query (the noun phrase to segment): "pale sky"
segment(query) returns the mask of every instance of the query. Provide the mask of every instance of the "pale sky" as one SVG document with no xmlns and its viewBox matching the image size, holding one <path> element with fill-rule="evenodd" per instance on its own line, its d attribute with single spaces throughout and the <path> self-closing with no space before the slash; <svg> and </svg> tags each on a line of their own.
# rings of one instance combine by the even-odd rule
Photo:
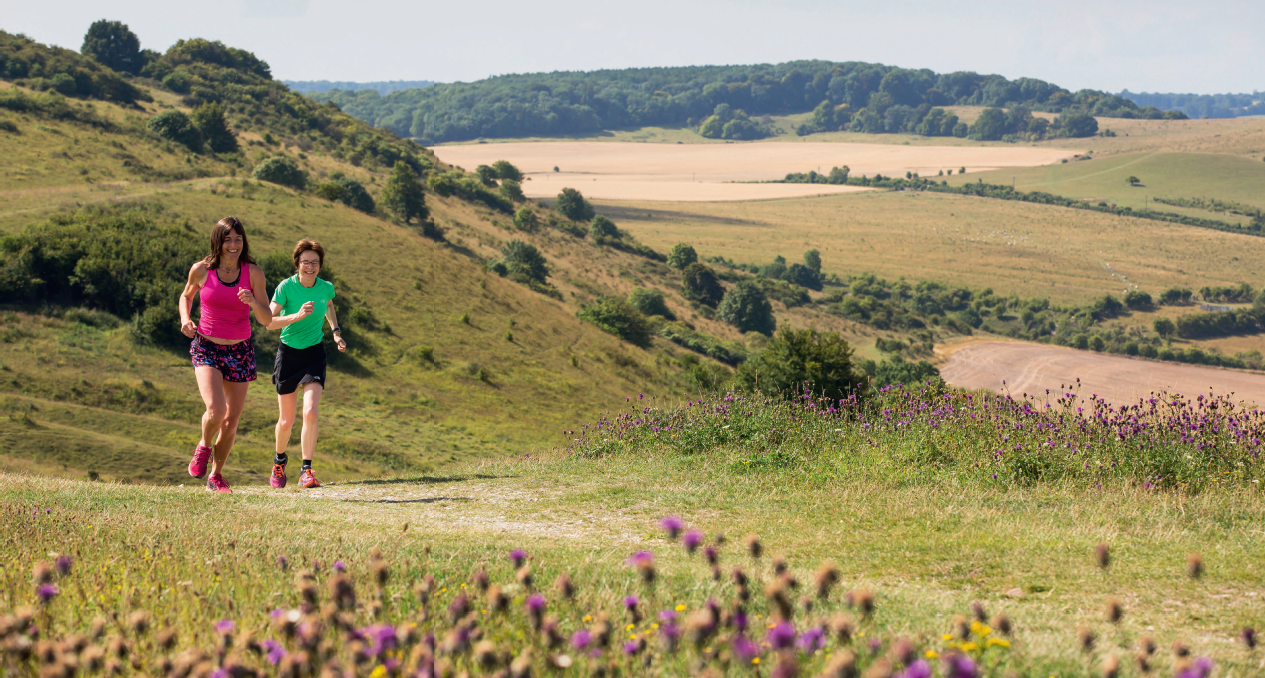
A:
<svg viewBox="0 0 1265 678">
<path fill-rule="evenodd" d="M 959 70 L 1043 79 L 1067 88 L 1205 93 L 1265 91 L 1265 3 L 1258 0 L 1124 0 L 1062 0 L 1055 2 L 956 0 L 883 2 L 843 0 L 456 0 L 411 2 L 308 0 L 223 0 L 215 3 L 172 0 L 0 0 L 0 29 L 77 50 L 88 25 L 101 17 L 125 22 L 139 36 L 143 47 L 163 51 L 179 38 L 203 37 L 246 49 L 268 62 L 277 79 L 370 81 L 395 80 L 471 81 L 504 73 L 655 66 L 770 63 L 799 59 L 876 62 L 945 72 Z"/>
</svg>

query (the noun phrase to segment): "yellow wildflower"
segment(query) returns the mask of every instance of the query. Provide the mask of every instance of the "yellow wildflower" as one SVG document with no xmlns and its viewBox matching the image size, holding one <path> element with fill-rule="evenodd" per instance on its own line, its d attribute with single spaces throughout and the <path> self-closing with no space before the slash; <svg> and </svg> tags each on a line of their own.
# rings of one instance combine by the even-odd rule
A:
<svg viewBox="0 0 1265 678">
<path fill-rule="evenodd" d="M 387 669 L 384 665 L 380 664 L 374 668 L 370 674 L 370 678 L 384 678 L 387 674 Z"/>
<path fill-rule="evenodd" d="M 675 606 L 675 611 L 680 612 L 682 612 L 686 610 L 686 606 L 683 604 L 679 604 Z"/>
<path fill-rule="evenodd" d="M 934 659 L 938 657 L 938 653 L 933 650 L 927 650 L 925 653 L 925 657 L 929 659 Z"/>
<path fill-rule="evenodd" d="M 757 665 L 761 662 L 759 657 L 756 657 L 752 658 L 751 662 L 753 665 Z"/>
<path fill-rule="evenodd" d="M 966 652 L 970 652 L 975 651 L 978 647 L 977 643 L 971 642 L 966 642 L 959 646 L 962 651 Z"/>
<path fill-rule="evenodd" d="M 1010 642 L 1007 640 L 996 638 L 989 638 L 986 643 L 988 647 L 997 646 L 1005 648 L 1010 648 Z"/>
</svg>

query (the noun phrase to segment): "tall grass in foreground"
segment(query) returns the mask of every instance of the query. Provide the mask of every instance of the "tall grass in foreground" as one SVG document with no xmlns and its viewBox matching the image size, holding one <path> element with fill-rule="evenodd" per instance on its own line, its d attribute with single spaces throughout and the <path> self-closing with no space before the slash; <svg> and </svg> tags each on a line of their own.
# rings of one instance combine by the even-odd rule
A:
<svg viewBox="0 0 1265 678">
<path fill-rule="evenodd" d="M 1230 483 L 1259 487 L 1262 471 L 1260 456 L 1265 430 L 1265 413 L 1233 402 L 1228 396 L 1157 394 L 1130 405 L 1114 406 L 1095 396 L 1081 397 L 1075 387 L 1055 394 L 1013 396 L 949 390 L 938 381 L 912 388 L 888 386 L 870 398 L 825 399 L 807 390 L 790 399 L 755 393 L 716 394 L 670 409 L 640 395 L 624 410 L 569 432 L 571 453 L 589 457 L 660 449 L 685 455 L 727 453 L 735 472 L 785 472 L 796 477 L 822 480 L 856 478 L 905 484 L 942 482 L 948 479 L 999 486 L 1067 480 L 1092 485 L 1121 480 L 1154 490 L 1173 488 L 1189 491 Z"/>
<path fill-rule="evenodd" d="M 805 582 L 753 534 L 739 541 L 705 536 L 671 515 L 661 519 L 665 549 L 679 549 L 698 564 L 691 574 L 659 568 L 653 551 L 630 553 L 622 573 L 581 579 L 555 566 L 542 565 L 526 550 L 514 549 L 483 562 L 462 562 L 430 548 L 402 548 L 411 538 L 407 528 L 380 536 L 385 549 L 373 548 L 366 557 L 337 557 L 342 546 L 309 547 L 304 556 L 278 554 L 274 535 L 254 533 L 211 540 L 196 531 L 155 533 L 127 534 L 117 526 L 142 527 L 104 512 L 86 526 L 77 511 L 9 505 L 3 508 L 14 535 L 5 542 L 4 592 L 9 605 L 0 618 L 1 673 L 17 676 L 134 675 L 215 678 L 255 676 L 525 676 L 719 675 L 788 677 L 800 675 L 882 678 L 1149 674 L 1163 666 L 1180 678 L 1207 678 L 1215 667 L 1178 643 L 1169 657 L 1147 636 L 1124 648 L 1114 629 L 1126 611 L 1119 599 L 1108 600 L 1099 625 L 1079 631 L 1082 660 L 1056 663 L 1030 653 L 1022 638 L 1022 622 L 977 602 L 934 629 L 913 629 L 883 608 L 883 596 L 859 587 L 844 591 L 841 569 L 826 561 Z M 1095 555 L 1101 568 L 1111 567 L 1109 547 L 1101 545 Z M 63 543 L 69 532 L 77 546 L 65 552 L 43 551 Z M 1252 652 L 1255 631 L 1244 629 L 1240 637 Z M 1138 672 L 1122 670 L 1121 655 L 1138 665 Z M 1200 561 L 1188 563 L 1191 577 L 1199 576 Z"/>
</svg>

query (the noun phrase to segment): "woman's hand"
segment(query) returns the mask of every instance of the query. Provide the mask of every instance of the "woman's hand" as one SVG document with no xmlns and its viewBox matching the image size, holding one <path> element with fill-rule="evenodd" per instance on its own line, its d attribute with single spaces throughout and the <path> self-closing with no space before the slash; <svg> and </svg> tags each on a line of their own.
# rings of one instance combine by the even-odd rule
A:
<svg viewBox="0 0 1265 678">
<path fill-rule="evenodd" d="M 196 337 L 197 325 L 193 322 L 187 319 L 181 326 L 181 332 L 185 335 L 191 338 Z"/>
<path fill-rule="evenodd" d="M 347 347 L 345 340 L 341 337 L 341 333 L 335 333 L 334 338 L 337 347 L 340 352 L 345 352 Z"/>
<path fill-rule="evenodd" d="M 238 297 L 241 302 L 249 306 L 254 306 L 255 300 L 252 291 L 243 287 L 238 290 Z"/>
<path fill-rule="evenodd" d="M 304 303 L 297 314 L 299 318 L 304 318 L 314 312 L 314 302 L 310 301 Z"/>
</svg>

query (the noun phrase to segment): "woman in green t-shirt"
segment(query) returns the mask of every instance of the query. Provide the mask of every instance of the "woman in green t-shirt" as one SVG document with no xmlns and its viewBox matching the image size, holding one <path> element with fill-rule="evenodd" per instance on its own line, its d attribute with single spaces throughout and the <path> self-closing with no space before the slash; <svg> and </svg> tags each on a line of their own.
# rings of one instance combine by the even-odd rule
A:
<svg viewBox="0 0 1265 678">
<path fill-rule="evenodd" d="M 285 469 L 288 459 L 286 452 L 294 420 L 298 391 L 303 391 L 303 425 L 301 433 L 301 448 L 303 464 L 299 480 L 300 487 L 313 488 L 320 486 L 311 467 L 317 441 L 319 401 L 326 383 L 326 354 L 323 344 L 323 320 L 328 320 L 338 351 L 346 351 L 332 300 L 335 294 L 334 284 L 316 277 L 324 261 L 325 249 L 317 242 L 305 238 L 297 243 L 292 258 L 299 273 L 282 281 L 275 290 L 270 304 L 274 319 L 266 328 L 270 330 L 282 329 L 281 340 L 274 363 L 273 380 L 278 394 L 279 418 L 276 427 L 276 453 L 271 479 L 272 488 L 284 488 L 287 481 Z"/>
</svg>

